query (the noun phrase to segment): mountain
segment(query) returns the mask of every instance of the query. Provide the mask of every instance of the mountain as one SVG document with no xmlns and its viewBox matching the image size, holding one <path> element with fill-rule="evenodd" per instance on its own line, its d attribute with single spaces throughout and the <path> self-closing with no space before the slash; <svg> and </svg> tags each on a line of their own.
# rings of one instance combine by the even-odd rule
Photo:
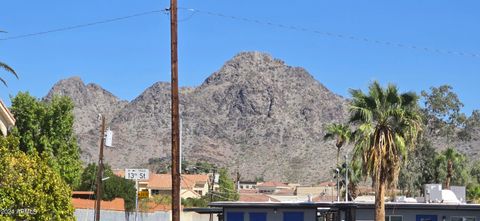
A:
<svg viewBox="0 0 480 221">
<path fill-rule="evenodd" d="M 332 142 L 324 143 L 323 138 L 325 124 L 344 121 L 347 115 L 346 100 L 330 91 L 302 68 L 288 66 L 282 61 L 260 52 L 244 52 L 235 56 L 209 77 L 200 86 L 193 88 L 180 88 L 180 106 L 182 122 L 182 151 L 186 160 L 191 161 L 199 160 L 216 163 L 229 168 L 231 172 L 239 171 L 243 179 L 263 178 L 269 180 L 308 183 L 314 183 L 331 179 L 330 169 L 335 163 L 335 148 Z M 96 84 L 85 85 L 77 76 L 57 82 L 45 98 L 49 99 L 54 95 L 63 95 L 71 97 L 75 104 L 75 128 L 82 152 L 82 160 L 89 162 L 97 162 L 100 123 L 98 119 L 98 113 L 107 114 L 108 125 L 114 132 L 114 147 L 105 149 L 105 161 L 115 168 L 137 167 L 160 158 L 168 158 L 170 154 L 170 84 L 163 82 L 155 83 L 131 102 L 122 101 Z"/>
</svg>

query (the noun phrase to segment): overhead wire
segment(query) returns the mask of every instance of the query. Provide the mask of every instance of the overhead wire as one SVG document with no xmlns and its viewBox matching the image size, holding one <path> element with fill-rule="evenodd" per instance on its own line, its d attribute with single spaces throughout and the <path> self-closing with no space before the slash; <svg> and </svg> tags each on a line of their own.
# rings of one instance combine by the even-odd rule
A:
<svg viewBox="0 0 480 221">
<path fill-rule="evenodd" d="M 168 11 L 168 9 L 164 9 L 162 10 L 155 10 L 142 12 L 125 16 L 108 19 L 96 21 L 92 22 L 69 26 L 43 31 L 25 34 L 18 35 L 10 37 L 0 38 L 0 41 L 19 39 L 31 37 L 48 34 L 58 32 L 68 31 L 70 30 L 83 28 L 102 24 L 110 23 L 133 18 L 148 15 L 157 13 L 166 12 Z"/>
<path fill-rule="evenodd" d="M 392 47 L 402 48 L 414 50 L 431 53 L 444 54 L 480 58 L 480 54 L 476 53 L 442 49 L 420 46 L 389 41 L 385 41 L 363 37 L 331 32 L 317 30 L 304 27 L 296 25 L 288 25 L 255 19 L 237 16 L 229 15 L 221 13 L 208 11 L 189 8 L 179 7 L 179 9 L 202 14 L 235 20 L 269 26 L 296 31 L 301 31 L 333 38 L 335 38 L 353 41 L 375 44 Z"/>
<path fill-rule="evenodd" d="M 272 22 L 238 16 L 229 15 L 227 14 L 209 11 L 183 7 L 178 7 L 179 10 L 191 12 L 192 13 L 185 18 L 178 21 L 180 22 L 189 20 L 198 14 L 204 14 L 212 16 L 234 20 L 279 28 L 284 29 L 309 33 L 323 36 L 333 38 L 366 43 L 369 44 L 375 44 L 389 47 L 393 47 L 414 50 L 426 53 L 431 53 L 452 55 L 465 57 L 480 58 L 480 54 L 478 53 L 442 49 L 415 45 L 383 40 L 374 39 L 346 34 L 317 30 L 296 25 L 288 25 L 280 23 L 276 23 Z M 87 23 L 69 26 L 37 32 L 12 36 L 10 37 L 0 38 L 0 41 L 4 41 L 31 37 L 53 33 L 67 31 L 103 24 L 110 23 L 142 16 L 159 13 L 169 14 L 169 8 L 164 9 L 147 11 L 120 17 L 103 20 Z"/>
</svg>

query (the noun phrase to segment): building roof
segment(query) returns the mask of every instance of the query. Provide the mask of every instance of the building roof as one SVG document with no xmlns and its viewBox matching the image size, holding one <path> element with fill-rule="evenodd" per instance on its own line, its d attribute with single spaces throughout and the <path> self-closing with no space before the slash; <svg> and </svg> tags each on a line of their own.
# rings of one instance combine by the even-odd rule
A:
<svg viewBox="0 0 480 221">
<path fill-rule="evenodd" d="M 239 202 L 223 201 L 221 202 L 213 202 L 208 205 L 215 207 L 234 208 L 296 208 L 315 209 L 325 207 L 339 208 L 352 207 L 362 209 L 372 209 L 376 207 L 373 202 L 369 203 L 349 202 Z M 456 204 L 434 203 L 408 203 L 386 202 L 384 207 L 387 209 L 403 209 L 426 210 L 464 210 L 462 211 L 476 210 L 476 211 L 480 210 L 480 204 Z"/>
<path fill-rule="evenodd" d="M 125 170 L 123 169 L 113 169 L 112 171 L 116 176 L 123 177 L 124 179 L 125 175 Z"/>
<path fill-rule="evenodd" d="M 268 181 L 266 182 L 259 183 L 258 182 L 257 187 L 289 187 L 286 183 L 273 181 Z"/>
<path fill-rule="evenodd" d="M 255 185 L 258 183 L 255 181 L 240 181 L 240 184 L 249 185 Z"/>
<path fill-rule="evenodd" d="M 4 101 L 0 100 L 0 113 L 3 118 L 8 121 L 8 124 L 13 125 L 15 125 L 15 119 L 13 115 L 6 106 L 3 102 Z"/>
<path fill-rule="evenodd" d="M 240 194 L 239 201 L 244 202 L 279 202 L 279 201 L 275 199 L 264 194 Z"/>
<path fill-rule="evenodd" d="M 150 174 L 150 175 L 147 186 L 149 188 L 166 190 L 170 190 L 172 189 L 171 184 L 172 184 L 171 175 L 169 174 Z M 184 174 L 186 175 L 181 175 L 181 188 L 184 189 L 193 189 L 197 183 L 207 183 L 209 179 L 208 175 L 206 174 Z"/>
<path fill-rule="evenodd" d="M 109 210 L 120 211 L 124 211 L 124 200 L 121 198 L 115 198 L 114 200 L 110 201 L 101 201 L 101 210 Z M 95 200 L 86 199 L 72 198 L 72 203 L 75 209 L 94 209 L 95 205 Z"/>
<path fill-rule="evenodd" d="M 295 190 L 293 189 L 282 189 L 278 190 L 279 191 L 273 193 L 272 195 L 277 195 L 290 196 L 294 195 Z"/>
</svg>

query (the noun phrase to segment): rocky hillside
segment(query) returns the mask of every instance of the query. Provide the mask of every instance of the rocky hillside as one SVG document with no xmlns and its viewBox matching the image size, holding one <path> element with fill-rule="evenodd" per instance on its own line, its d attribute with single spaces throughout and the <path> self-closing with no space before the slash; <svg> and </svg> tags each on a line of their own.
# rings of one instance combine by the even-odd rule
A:
<svg viewBox="0 0 480 221">
<path fill-rule="evenodd" d="M 228 166 L 232 172 L 239 171 L 245 180 L 260 177 L 270 180 L 311 183 L 331 179 L 329 169 L 335 162 L 335 149 L 332 143 L 322 142 L 324 124 L 341 121 L 346 117 L 346 103 L 343 98 L 331 92 L 315 79 L 303 68 L 287 66 L 284 62 L 263 53 L 255 52 L 247 52 L 238 54 L 196 88 L 181 88 L 182 146 L 185 159 L 189 161 L 201 160 Z M 99 113 L 111 113 L 107 116 L 109 127 L 115 132 L 114 147 L 105 149 L 106 162 L 116 168 L 134 167 L 144 165 L 150 160 L 170 156 L 170 84 L 161 82 L 155 83 L 131 102 L 122 101 L 99 86 L 92 84 L 85 85 L 79 78 L 74 77 L 58 82 L 48 94 L 47 99 L 55 94 L 70 96 L 75 104 L 75 126 L 82 152 L 82 159 L 86 162 L 92 162 L 97 160 L 99 137 L 99 121 L 97 117 Z"/>
</svg>

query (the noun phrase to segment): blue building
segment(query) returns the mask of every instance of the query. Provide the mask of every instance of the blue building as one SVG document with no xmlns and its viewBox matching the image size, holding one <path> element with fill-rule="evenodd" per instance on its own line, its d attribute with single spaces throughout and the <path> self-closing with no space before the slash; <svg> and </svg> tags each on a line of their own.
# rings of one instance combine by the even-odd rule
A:
<svg viewBox="0 0 480 221">
<path fill-rule="evenodd" d="M 202 213 L 216 213 L 221 221 L 368 221 L 374 219 L 374 203 L 344 202 L 299 202 L 293 203 L 271 202 L 264 203 L 238 202 L 214 202 L 209 205 L 213 208 L 193 209 L 189 209 Z M 480 204 L 457 204 L 435 203 L 399 203 L 386 203 L 386 221 L 480 221 Z"/>
</svg>

